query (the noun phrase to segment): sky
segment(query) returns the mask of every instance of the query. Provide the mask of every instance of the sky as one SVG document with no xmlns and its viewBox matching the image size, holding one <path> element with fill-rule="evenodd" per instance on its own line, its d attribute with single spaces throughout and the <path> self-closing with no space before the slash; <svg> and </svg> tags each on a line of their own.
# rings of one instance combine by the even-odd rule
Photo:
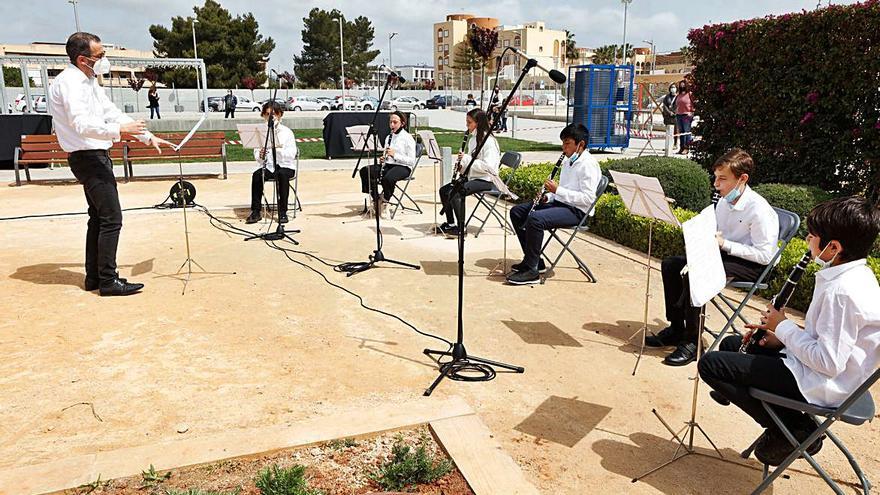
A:
<svg viewBox="0 0 880 495">
<path fill-rule="evenodd" d="M 484 17 L 496 17 L 503 24 L 518 24 L 539 20 L 544 21 L 548 28 L 573 31 L 578 46 L 593 48 L 608 44 L 620 44 L 623 38 L 624 8 L 620 0 L 556 0 L 549 2 L 514 0 L 453 1 L 447 0 L 379 0 L 371 2 L 344 0 L 218 0 L 233 16 L 251 11 L 259 23 L 261 33 L 274 39 L 277 44 L 268 66 L 281 70 L 291 70 L 293 56 L 302 50 L 301 34 L 303 19 L 311 8 L 338 9 L 349 19 L 362 15 L 370 18 L 375 29 L 374 49 L 382 50 L 375 63 L 388 62 L 388 33 L 397 32 L 391 43 L 393 65 L 432 63 L 433 23 L 445 20 L 445 14 L 465 12 Z M 659 53 L 675 50 L 687 43 L 687 30 L 707 24 L 815 9 L 819 0 L 632 0 L 627 9 L 627 42 L 635 46 L 649 46 L 643 42 L 653 40 Z M 100 35 L 103 41 L 135 49 L 152 50 L 152 40 L 147 29 L 152 23 L 170 27 L 172 16 L 191 16 L 193 4 L 203 4 L 203 0 L 79 0 L 78 6 L 81 29 Z M 16 44 L 37 41 L 63 42 L 75 29 L 73 6 L 66 0 L 31 0 L 23 4 L 14 0 L 0 0 L 0 19 L 4 20 L 0 43 Z M 829 0 L 821 0 L 821 5 L 827 5 Z M 833 1 L 838 4 L 854 1 Z"/>
</svg>

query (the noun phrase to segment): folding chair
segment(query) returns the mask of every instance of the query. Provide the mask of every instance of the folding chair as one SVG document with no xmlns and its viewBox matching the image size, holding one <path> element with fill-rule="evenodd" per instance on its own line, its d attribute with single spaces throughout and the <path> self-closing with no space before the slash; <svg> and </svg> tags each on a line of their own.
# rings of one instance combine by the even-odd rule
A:
<svg viewBox="0 0 880 495">
<path fill-rule="evenodd" d="M 298 181 L 300 173 L 299 160 L 299 153 L 298 151 L 295 161 L 294 170 L 295 174 L 292 181 L 290 182 L 289 186 L 293 194 L 293 204 L 291 210 L 293 218 L 296 218 L 297 211 L 302 211 L 302 205 L 298 193 Z M 272 202 L 267 199 L 267 209 L 270 210 L 277 208 L 277 206 L 274 202 L 276 195 L 273 188 Z M 264 182 L 272 182 L 274 188 L 277 188 L 277 181 L 273 178 L 266 178 Z"/>
<path fill-rule="evenodd" d="M 596 199 L 591 206 L 589 211 L 584 216 L 578 225 L 571 227 L 567 227 L 556 229 L 548 229 L 549 236 L 542 247 L 541 254 L 549 263 L 547 272 L 552 271 L 559 262 L 564 253 L 568 252 L 575 260 L 580 270 L 589 278 L 591 282 L 596 283 L 597 279 L 591 271 L 587 264 L 580 259 L 569 247 L 571 243 L 579 232 L 584 232 L 589 230 L 588 223 L 599 197 L 604 193 L 608 185 L 609 181 L 608 177 L 602 175 L 599 182 L 596 193 Z M 550 258 L 546 253 L 546 249 L 553 238 L 563 247 L 552 262 Z M 562 240 L 556 232 L 561 229 L 571 229 L 571 234 L 566 241 Z M 542 285 L 546 279 L 546 275 L 541 278 Z"/>
<path fill-rule="evenodd" d="M 502 228 L 507 228 L 512 231 L 514 230 L 506 216 L 499 212 L 496 208 L 502 194 L 494 185 L 490 191 L 479 192 L 472 195 L 477 201 L 477 202 L 464 225 L 469 226 L 471 221 L 475 216 L 480 223 L 479 227 L 473 237 L 478 237 L 490 217 L 494 217 Z M 501 159 L 500 164 L 508 167 L 515 171 L 521 164 L 522 157 L 520 153 L 508 151 L 504 153 Z M 476 212 L 481 205 L 487 209 L 487 215 L 483 218 L 476 216 Z M 507 184 L 513 176 L 512 173 L 508 178 Z M 491 201 L 486 197 L 492 197 Z"/>
<path fill-rule="evenodd" d="M 875 405 L 869 390 L 872 385 L 880 379 L 880 369 L 878 369 L 837 408 L 821 407 L 779 396 L 752 387 L 749 391 L 751 396 L 761 401 L 764 408 L 795 449 L 772 473 L 768 473 L 770 466 L 764 465 L 764 478 L 752 494 L 757 495 L 769 487 L 796 459 L 803 457 L 832 489 L 837 495 L 844 495 L 844 491 L 836 483 L 805 450 L 822 435 L 826 435 L 844 455 L 858 478 L 864 494 L 869 495 L 871 484 L 852 455 L 840 439 L 830 431 L 830 426 L 838 421 L 857 426 L 872 421 L 875 414 Z M 807 413 L 816 422 L 816 416 L 826 418 L 818 425 L 818 429 L 800 444 L 782 422 L 771 405 Z M 743 458 L 748 458 L 754 449 L 757 440 L 741 454 Z"/>
<path fill-rule="evenodd" d="M 721 293 L 710 301 L 714 307 L 723 315 L 726 320 L 724 327 L 717 334 L 707 329 L 707 333 L 714 336 L 715 340 L 709 347 L 706 352 L 714 350 L 719 344 L 728 330 L 732 328 L 738 335 L 742 334 L 736 326 L 737 318 L 744 324 L 749 324 L 748 320 L 742 315 L 742 311 L 755 293 L 759 290 L 765 290 L 769 287 L 766 282 L 782 253 L 790 241 L 796 234 L 800 225 L 800 217 L 796 214 L 786 210 L 774 207 L 779 222 L 779 238 L 780 246 L 771 260 L 755 282 L 740 282 L 734 281 L 728 282 L 726 287 L 738 289 L 747 291 L 741 302 L 737 303 L 729 297 Z"/>
<path fill-rule="evenodd" d="M 421 214 L 422 210 L 416 201 L 406 192 L 409 185 L 414 179 L 414 175 L 417 167 L 425 150 L 425 146 L 420 143 L 416 143 L 415 149 L 416 157 L 416 161 L 412 167 L 410 175 L 406 178 L 395 183 L 395 189 L 392 194 L 392 198 L 389 204 L 393 204 L 394 207 L 389 218 L 394 219 L 399 207 L 405 211 L 416 211 Z M 415 208 L 409 207 L 404 204 L 405 199 L 409 201 Z M 405 184 L 402 188 L 400 185 L 401 182 Z"/>
</svg>

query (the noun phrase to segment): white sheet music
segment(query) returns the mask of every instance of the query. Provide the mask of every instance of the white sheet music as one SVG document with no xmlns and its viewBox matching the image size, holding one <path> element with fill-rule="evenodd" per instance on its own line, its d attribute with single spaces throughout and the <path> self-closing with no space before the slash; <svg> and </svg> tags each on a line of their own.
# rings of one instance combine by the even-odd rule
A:
<svg viewBox="0 0 880 495">
<path fill-rule="evenodd" d="M 610 172 L 620 196 L 630 213 L 647 218 L 658 219 L 678 227 L 679 223 L 666 199 L 665 194 L 658 179 L 654 177 L 649 177 L 611 170 Z"/>
<path fill-rule="evenodd" d="M 715 237 L 717 226 L 714 208 L 711 204 L 703 210 L 700 214 L 682 224 L 685 241 L 690 283 L 690 298 L 692 306 L 697 307 L 705 305 L 726 286 L 726 276 L 721 257 L 720 250 Z"/>
<path fill-rule="evenodd" d="M 237 127 L 243 147 L 253 149 L 262 148 L 267 144 L 268 127 L 264 124 L 238 124 Z M 276 149 L 283 147 L 278 138 L 277 129 L 275 127 L 275 145 Z"/>
</svg>

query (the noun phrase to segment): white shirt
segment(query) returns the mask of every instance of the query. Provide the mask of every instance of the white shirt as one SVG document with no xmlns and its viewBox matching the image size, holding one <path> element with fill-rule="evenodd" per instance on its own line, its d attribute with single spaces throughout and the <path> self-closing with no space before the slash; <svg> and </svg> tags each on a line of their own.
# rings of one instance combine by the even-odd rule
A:
<svg viewBox="0 0 880 495">
<path fill-rule="evenodd" d="M 94 77 L 89 77 L 71 63 L 54 80 L 49 88 L 47 102 L 48 112 L 53 118 L 54 128 L 61 148 L 68 153 L 83 150 L 108 150 L 114 142 L 120 140 L 120 124 L 132 122 L 132 118 L 123 113 L 107 96 Z M 148 144 L 152 135 L 148 132 L 136 137 L 143 142 Z"/>
<path fill-rule="evenodd" d="M 746 185 L 738 201 L 732 205 L 723 198 L 719 201 L 715 210 L 718 229 L 722 234 L 724 241 L 722 250 L 733 256 L 764 265 L 768 265 L 778 248 L 779 223 L 777 214 L 765 199 Z"/>
<path fill-rule="evenodd" d="M 561 168 L 557 192 L 547 194 L 548 202 L 555 200 L 576 207 L 585 213 L 589 211 L 596 199 L 596 194 L 601 176 L 601 170 L 597 160 L 585 149 L 578 157 L 576 161 L 572 164 L 569 157 L 564 158 Z"/>
<path fill-rule="evenodd" d="M 415 150 L 416 144 L 414 139 L 405 129 L 401 129 L 398 133 L 391 133 L 386 139 L 386 148 L 389 147 L 394 150 L 394 157 L 390 156 L 385 159 L 385 163 L 391 165 L 401 165 L 411 169 L 414 165 L 416 161 Z"/>
<path fill-rule="evenodd" d="M 801 392 L 808 402 L 820 406 L 837 407 L 875 371 L 880 363 L 880 287 L 874 274 L 866 265 L 865 258 L 818 271 L 812 301 L 808 310 L 803 331 L 790 320 L 781 321 L 775 332 L 780 341 L 786 345 L 784 362 L 794 376 Z"/>
<path fill-rule="evenodd" d="M 476 158 L 468 173 L 468 178 L 471 180 L 478 179 L 493 182 L 498 176 L 501 157 L 499 145 L 495 137 L 490 135 L 479 154 Z M 467 145 L 467 151 L 462 158 L 461 165 L 461 170 L 464 171 L 472 161 L 471 155 L 477 144 L 476 133 L 472 133 Z"/>
<path fill-rule="evenodd" d="M 277 140 L 276 145 L 276 153 L 278 165 L 283 168 L 295 169 L 295 161 L 298 151 L 294 134 L 289 128 L 280 123 L 275 126 Z M 272 160 L 272 151 L 270 147 L 267 151 L 265 160 L 260 159 L 260 148 L 254 148 L 254 157 L 258 165 L 258 170 L 265 163 L 269 172 L 274 172 L 275 166 Z"/>
</svg>

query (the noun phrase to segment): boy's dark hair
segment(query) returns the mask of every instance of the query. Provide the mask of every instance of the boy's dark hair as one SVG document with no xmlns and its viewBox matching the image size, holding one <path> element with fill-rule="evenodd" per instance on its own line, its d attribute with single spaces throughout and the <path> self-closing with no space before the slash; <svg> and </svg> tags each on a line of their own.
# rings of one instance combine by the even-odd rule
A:
<svg viewBox="0 0 880 495">
<path fill-rule="evenodd" d="M 65 49 L 71 63 L 75 65 L 77 57 L 81 55 L 87 57 L 91 57 L 91 42 L 99 43 L 101 42 L 100 38 L 93 34 L 85 32 L 76 32 L 69 37 L 66 43 Z"/>
<path fill-rule="evenodd" d="M 748 174 L 750 178 L 754 177 L 756 167 L 752 158 L 749 153 L 739 148 L 734 148 L 729 151 L 717 159 L 713 165 L 712 170 L 713 172 L 719 168 L 724 166 L 728 166 L 737 179 L 744 174 Z"/>
<path fill-rule="evenodd" d="M 284 114 L 284 107 L 281 103 L 276 100 L 269 100 L 264 103 L 261 111 L 261 115 L 267 115 L 270 110 L 271 110 L 273 114 Z"/>
<path fill-rule="evenodd" d="M 578 143 L 582 141 L 588 144 L 589 136 L 589 130 L 582 124 L 578 123 L 574 123 L 566 126 L 560 133 L 560 140 L 571 139 Z"/>
<path fill-rule="evenodd" d="M 831 199 L 814 207 L 807 216 L 807 225 L 809 233 L 820 238 L 820 249 L 824 249 L 830 241 L 837 240 L 841 245 L 843 249 L 840 257 L 846 261 L 851 261 L 867 257 L 880 231 L 880 209 L 870 203 L 866 198 L 858 196 Z"/>
</svg>

